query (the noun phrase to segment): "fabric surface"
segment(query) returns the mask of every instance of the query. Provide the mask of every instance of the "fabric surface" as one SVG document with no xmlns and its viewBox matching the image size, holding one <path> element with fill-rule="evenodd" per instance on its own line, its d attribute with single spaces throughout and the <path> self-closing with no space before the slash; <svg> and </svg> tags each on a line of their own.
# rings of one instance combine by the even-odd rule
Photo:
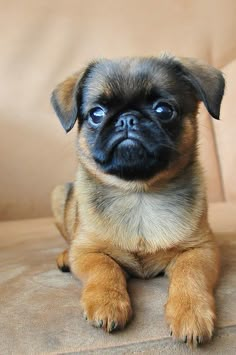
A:
<svg viewBox="0 0 236 355">
<path fill-rule="evenodd" d="M 150 354 L 191 354 L 184 344 L 180 344 L 172 341 L 164 319 L 164 306 L 167 296 L 168 280 L 164 277 L 159 277 L 152 280 L 146 280 L 130 279 L 129 288 L 135 316 L 126 329 L 112 334 L 106 334 L 100 329 L 93 328 L 83 319 L 79 301 L 81 289 L 81 283 L 69 274 L 64 274 L 57 270 L 55 259 L 58 253 L 65 248 L 65 244 L 53 224 L 51 219 L 37 219 L 33 220 L 6 222 L 0 222 L 0 350 L 0 354 L 43 354 L 50 353 L 57 354 L 66 353 L 131 354 L 135 353 Z M 216 293 L 218 318 L 216 334 L 212 343 L 204 347 L 204 354 L 220 354 L 227 353 L 231 355 L 236 354 L 236 308 L 235 304 L 236 294 L 236 204 L 215 204 L 210 207 L 210 221 L 221 247 L 222 261 L 222 277 Z M 201 349 L 193 353 L 202 354 Z"/>
<path fill-rule="evenodd" d="M 236 127 L 235 110 L 236 41 L 235 0 L 178 0 L 121 0 L 117 1 L 103 0 L 42 0 L 38 1 L 26 0 L 0 0 L 0 20 L 2 31 L 0 42 L 0 76 L 1 80 L 0 99 L 0 149 L 1 153 L 0 216 L 1 220 L 50 216 L 49 194 L 56 184 L 72 180 L 75 172 L 74 131 L 66 136 L 50 106 L 49 99 L 52 90 L 57 83 L 95 58 L 140 55 L 157 55 L 163 50 L 171 52 L 179 56 L 190 56 L 197 57 L 223 70 L 227 81 L 227 89 L 222 108 L 222 121 L 214 122 L 203 107 L 199 118 L 200 126 L 200 150 L 208 185 L 208 196 L 211 201 L 236 201 L 236 187 L 233 180 L 235 173 L 236 149 L 234 140 Z"/>
</svg>

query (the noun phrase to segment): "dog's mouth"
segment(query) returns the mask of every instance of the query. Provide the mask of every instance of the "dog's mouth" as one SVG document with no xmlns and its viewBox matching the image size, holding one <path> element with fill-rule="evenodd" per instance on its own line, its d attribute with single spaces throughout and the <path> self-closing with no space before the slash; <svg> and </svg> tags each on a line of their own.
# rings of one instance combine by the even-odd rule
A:
<svg viewBox="0 0 236 355">
<path fill-rule="evenodd" d="M 159 168 L 163 169 L 166 164 L 168 158 L 166 154 L 163 162 L 162 157 L 164 156 L 158 158 L 153 151 L 151 152 L 150 143 L 148 149 L 147 147 L 148 143 L 144 143 L 138 136 L 121 136 L 114 138 L 107 144 L 105 149 L 95 149 L 93 155 L 95 161 L 102 170 L 107 174 L 114 175 L 126 180 L 146 180 L 153 176 Z"/>
<path fill-rule="evenodd" d="M 113 161 L 117 165 L 122 167 L 126 166 L 132 169 L 139 164 L 140 160 L 141 161 L 145 162 L 147 159 L 151 159 L 152 157 L 147 150 L 145 146 L 139 139 L 135 138 L 130 138 L 128 137 L 126 138 L 118 141 L 114 146 L 111 152 L 110 156 Z"/>
<path fill-rule="evenodd" d="M 153 177 L 157 173 L 167 168 L 172 156 L 172 149 L 165 144 L 161 144 L 160 140 L 150 135 L 146 137 L 143 137 L 143 133 L 135 131 L 137 132 L 124 132 L 109 136 L 110 135 L 105 135 L 94 144 L 93 154 L 93 158 L 98 166 L 104 173 L 116 176 L 125 180 L 147 180 Z"/>
<path fill-rule="evenodd" d="M 132 149 L 134 147 L 138 144 L 141 144 L 135 139 L 130 138 L 126 138 L 122 140 L 121 140 L 116 144 L 115 148 L 119 147 L 120 148 Z"/>
<path fill-rule="evenodd" d="M 94 160 L 100 165 L 108 164 L 112 159 L 122 158 L 128 161 L 133 155 L 132 159 L 139 155 L 145 151 L 148 153 L 148 148 L 145 143 L 143 143 L 141 139 L 137 134 L 129 133 L 128 132 L 125 134 L 121 134 L 114 136 L 107 142 L 106 146 L 102 146 L 99 150 L 95 149 L 93 153 Z"/>
<path fill-rule="evenodd" d="M 111 149 L 111 155 L 117 154 L 117 153 L 122 155 L 125 153 L 126 159 L 127 157 L 127 153 L 132 154 L 133 151 L 136 154 L 140 153 L 144 151 L 147 151 L 147 149 L 145 145 L 137 136 L 126 136 L 128 137 L 118 139 L 113 145 Z"/>
</svg>

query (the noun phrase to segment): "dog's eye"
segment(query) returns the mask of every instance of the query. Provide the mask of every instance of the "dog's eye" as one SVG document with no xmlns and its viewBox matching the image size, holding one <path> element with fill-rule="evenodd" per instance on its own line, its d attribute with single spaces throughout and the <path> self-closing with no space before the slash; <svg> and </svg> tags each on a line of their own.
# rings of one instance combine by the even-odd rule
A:
<svg viewBox="0 0 236 355">
<path fill-rule="evenodd" d="M 167 121 L 171 119 L 175 116 L 175 112 L 171 105 L 165 102 L 159 102 L 154 105 L 154 109 L 157 115 L 160 120 Z"/>
<path fill-rule="evenodd" d="M 102 121 L 105 115 L 105 112 L 103 108 L 99 107 L 96 107 L 91 110 L 90 110 L 88 118 L 89 122 L 92 126 L 98 126 Z"/>
</svg>

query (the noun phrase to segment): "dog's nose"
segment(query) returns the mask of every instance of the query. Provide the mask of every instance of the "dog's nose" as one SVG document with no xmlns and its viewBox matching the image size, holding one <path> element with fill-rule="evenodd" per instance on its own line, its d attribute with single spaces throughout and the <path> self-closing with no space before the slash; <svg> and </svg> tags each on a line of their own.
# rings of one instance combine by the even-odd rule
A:
<svg viewBox="0 0 236 355">
<path fill-rule="evenodd" d="M 138 120 L 136 116 L 132 114 L 125 114 L 120 116 L 116 124 L 116 127 L 118 127 L 122 129 L 133 129 L 137 124 Z"/>
</svg>

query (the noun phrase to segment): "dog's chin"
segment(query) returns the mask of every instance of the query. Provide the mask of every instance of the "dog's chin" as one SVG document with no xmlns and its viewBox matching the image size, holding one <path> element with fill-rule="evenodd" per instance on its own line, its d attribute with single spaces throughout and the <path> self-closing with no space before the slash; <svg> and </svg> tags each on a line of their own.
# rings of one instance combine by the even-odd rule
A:
<svg viewBox="0 0 236 355">
<path fill-rule="evenodd" d="M 113 175 L 127 181 L 146 181 L 150 179 L 157 174 L 167 168 L 170 160 L 170 152 L 161 148 L 154 154 L 147 150 L 143 144 L 135 140 L 129 139 L 125 139 L 118 144 L 113 150 L 112 153 L 107 155 L 107 159 L 102 159 L 102 161 L 96 158 L 100 155 L 97 151 L 95 162 L 96 161 L 102 171 L 106 174 Z M 104 151 L 101 155 L 104 157 Z"/>
</svg>

